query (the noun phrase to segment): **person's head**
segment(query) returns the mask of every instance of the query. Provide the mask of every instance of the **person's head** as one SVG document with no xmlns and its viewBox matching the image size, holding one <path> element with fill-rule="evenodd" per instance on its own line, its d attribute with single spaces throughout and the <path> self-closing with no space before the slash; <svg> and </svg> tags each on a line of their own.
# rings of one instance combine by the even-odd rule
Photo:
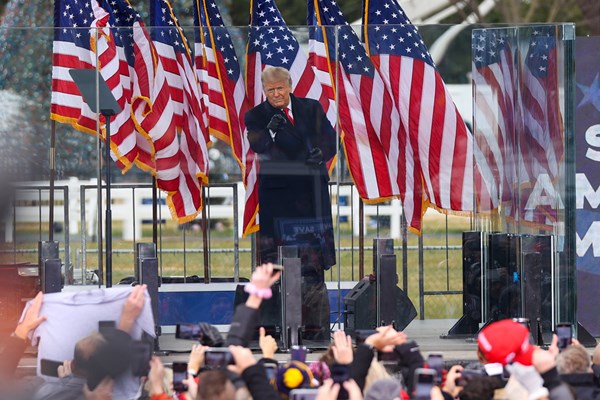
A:
<svg viewBox="0 0 600 400">
<path fill-rule="evenodd" d="M 292 80 L 289 71 L 281 67 L 269 67 L 262 72 L 261 79 L 264 93 L 268 101 L 273 107 L 281 109 L 286 108 L 290 102 L 290 95 L 292 91 Z"/>
<path fill-rule="evenodd" d="M 96 354 L 106 343 L 105 339 L 99 332 L 95 332 L 76 342 L 74 353 L 74 358 L 72 364 L 72 370 L 75 375 L 82 377 L 87 377 L 92 367 L 92 360 Z"/>
<path fill-rule="evenodd" d="M 533 354 L 535 347 L 529 343 L 529 330 L 524 326 L 517 322 L 507 319 L 492 323 L 481 330 L 478 336 L 478 354 L 479 358 L 482 363 L 500 363 L 504 365 L 514 362 L 518 362 L 524 365 L 531 365 Z"/>
<path fill-rule="evenodd" d="M 218 370 L 209 370 L 211 371 L 206 371 L 199 374 L 198 386 L 196 399 L 209 400 L 236 400 L 236 390 L 233 384 L 224 371 Z"/>
<path fill-rule="evenodd" d="M 558 354 L 556 359 L 557 369 L 560 374 L 575 374 L 591 372 L 591 359 L 587 352 L 582 346 L 575 345 L 571 345 Z"/>
<path fill-rule="evenodd" d="M 463 388 L 459 395 L 459 400 L 474 400 L 493 399 L 495 390 L 500 388 L 503 386 L 500 380 L 495 377 L 484 376 L 470 379 L 467 384 Z"/>
</svg>

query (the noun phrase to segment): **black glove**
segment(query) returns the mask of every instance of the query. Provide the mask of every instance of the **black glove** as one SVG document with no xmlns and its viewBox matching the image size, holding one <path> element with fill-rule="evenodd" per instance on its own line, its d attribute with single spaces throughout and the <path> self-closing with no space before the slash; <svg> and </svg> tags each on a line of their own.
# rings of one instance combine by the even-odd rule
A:
<svg viewBox="0 0 600 400">
<path fill-rule="evenodd" d="M 310 150 L 306 163 L 309 165 L 322 165 L 323 163 L 323 154 L 320 148 L 316 147 L 315 147 Z"/>
<path fill-rule="evenodd" d="M 222 347 L 225 342 L 221 334 L 216 327 L 210 324 L 202 321 L 199 325 L 201 332 L 200 343 L 205 346 L 212 347 Z"/>
<path fill-rule="evenodd" d="M 273 115 L 270 121 L 267 126 L 267 130 L 268 129 L 273 132 L 277 132 L 280 127 L 284 124 L 286 120 L 284 116 L 280 114 L 276 114 L 274 115 Z"/>
</svg>

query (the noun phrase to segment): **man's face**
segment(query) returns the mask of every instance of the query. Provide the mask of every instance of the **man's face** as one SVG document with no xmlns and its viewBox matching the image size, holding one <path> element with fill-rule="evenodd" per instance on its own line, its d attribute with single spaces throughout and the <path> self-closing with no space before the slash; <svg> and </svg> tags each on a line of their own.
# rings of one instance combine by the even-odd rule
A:
<svg viewBox="0 0 600 400">
<path fill-rule="evenodd" d="M 290 102 L 290 94 L 292 90 L 291 85 L 286 81 L 281 81 L 279 82 L 273 82 L 271 83 L 265 82 L 263 86 L 263 90 L 268 101 L 273 107 L 281 109 L 287 107 Z"/>
</svg>

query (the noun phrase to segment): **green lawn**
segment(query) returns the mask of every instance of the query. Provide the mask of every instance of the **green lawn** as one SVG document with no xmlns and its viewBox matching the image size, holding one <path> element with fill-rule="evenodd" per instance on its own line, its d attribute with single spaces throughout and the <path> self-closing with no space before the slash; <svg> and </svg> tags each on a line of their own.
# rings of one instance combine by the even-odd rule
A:
<svg viewBox="0 0 600 400">
<path fill-rule="evenodd" d="M 469 222 L 467 218 L 451 217 L 447 220 L 442 214 L 425 220 L 423 232 L 423 288 L 425 292 L 462 291 L 462 254 L 460 249 L 445 248 L 461 245 L 461 232 L 469 229 Z M 159 262 L 163 276 L 204 276 L 203 238 L 201 231 L 189 229 L 184 231 L 170 221 L 162 226 L 159 241 Z M 222 231 L 211 230 L 209 236 L 209 268 L 211 277 L 234 277 L 233 232 L 226 226 Z M 339 259 L 340 281 L 359 280 L 359 237 L 352 236 L 348 224 L 342 224 L 338 242 L 345 250 L 340 253 Z M 134 275 L 134 243 L 120 240 L 121 228 L 117 223 L 113 230 L 113 283 L 119 282 L 122 278 Z M 462 295 L 452 294 L 424 295 L 424 318 L 459 318 L 462 314 Z M 406 266 L 409 296 L 419 312 L 419 265 L 418 236 L 409 232 Z M 32 252 L 2 255 L 16 261 L 37 262 L 37 244 L 40 235 L 38 225 L 30 226 L 18 226 L 16 249 Z M 368 228 L 365 238 L 364 274 L 368 275 L 373 270 L 372 247 L 374 237 L 389 237 L 389 230 L 380 227 L 379 232 L 374 228 Z M 239 276 L 249 278 L 251 271 L 251 242 L 249 238 L 240 239 Z M 80 237 L 71 237 L 71 263 L 76 268 L 82 265 L 82 245 Z M 87 269 L 95 269 L 98 263 L 96 250 L 97 244 L 88 238 L 86 263 Z M 396 248 L 398 281 L 401 288 L 403 280 L 403 266 L 402 243 L 399 239 L 394 242 Z M 338 281 L 338 267 L 334 266 L 326 275 L 327 280 Z M 150 242 L 152 237 L 151 226 L 144 226 L 144 241 Z M 64 249 L 64 235 L 56 235 L 62 251 Z M 10 250 L 16 245 L 3 243 L 3 247 Z M 48 236 L 42 228 L 41 236 L 43 241 Z M 65 260 L 64 252 L 60 257 Z"/>
</svg>

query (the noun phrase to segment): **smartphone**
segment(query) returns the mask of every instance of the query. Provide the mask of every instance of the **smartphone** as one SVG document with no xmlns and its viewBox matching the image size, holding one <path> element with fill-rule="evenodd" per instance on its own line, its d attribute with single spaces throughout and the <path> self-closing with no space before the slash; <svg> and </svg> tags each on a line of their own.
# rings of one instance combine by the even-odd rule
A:
<svg viewBox="0 0 600 400">
<path fill-rule="evenodd" d="M 444 365 L 443 356 L 444 355 L 440 354 L 435 353 L 437 354 L 430 354 L 428 357 L 427 364 L 430 369 L 432 369 L 436 371 L 436 383 L 441 383 L 443 373 Z"/>
<path fill-rule="evenodd" d="M 172 366 L 173 374 L 173 391 L 180 393 L 188 391 L 188 386 L 182 382 L 187 379 L 187 375 L 188 363 L 184 362 L 173 362 Z"/>
<path fill-rule="evenodd" d="M 101 334 L 107 331 L 108 330 L 112 330 L 116 329 L 116 321 L 99 321 L 98 324 L 98 330 Z"/>
<path fill-rule="evenodd" d="M 175 338 L 179 339 L 200 341 L 202 335 L 202 331 L 201 327 L 197 324 L 187 323 L 180 323 L 176 325 Z"/>
<path fill-rule="evenodd" d="M 215 369 L 226 368 L 227 365 L 233 365 L 234 363 L 233 357 L 227 348 L 210 348 L 205 351 L 205 364 L 206 368 L 211 369 Z"/>
<path fill-rule="evenodd" d="M 64 364 L 60 361 L 51 360 L 47 359 L 41 359 L 40 362 L 40 370 L 42 375 L 54 377 L 58 377 L 58 367 Z"/>
<path fill-rule="evenodd" d="M 291 353 L 291 360 L 294 361 L 298 361 L 304 363 L 306 362 L 306 354 L 307 350 L 306 346 L 301 346 L 295 345 L 293 346 L 292 346 L 290 351 Z"/>
<path fill-rule="evenodd" d="M 414 399 L 419 400 L 429 400 L 431 397 L 431 391 L 435 384 L 436 376 L 436 371 L 432 369 L 428 368 L 417 368 L 414 375 L 415 379 L 415 395 Z"/>
<path fill-rule="evenodd" d="M 572 342 L 572 325 L 569 323 L 560 323 L 556 325 L 556 334 L 558 338 L 558 347 L 560 351 L 568 347 Z"/>
<path fill-rule="evenodd" d="M 468 382 L 474 378 L 486 376 L 485 372 L 480 370 L 472 370 L 466 369 L 461 371 L 461 376 L 457 378 L 456 377 L 455 384 L 457 386 L 464 387 Z"/>
<path fill-rule="evenodd" d="M 313 400 L 317 398 L 318 388 L 305 388 L 301 389 L 292 389 L 290 392 L 289 396 L 290 400 Z"/>
<path fill-rule="evenodd" d="M 153 344 L 147 340 L 141 340 L 132 342 L 132 359 L 131 368 L 133 376 L 143 377 L 148 375 L 150 368 L 150 361 L 152 357 L 153 351 Z"/>
<path fill-rule="evenodd" d="M 278 370 L 278 364 L 272 363 L 264 363 L 263 366 L 264 366 L 267 378 L 269 381 L 275 378 Z"/>
</svg>

